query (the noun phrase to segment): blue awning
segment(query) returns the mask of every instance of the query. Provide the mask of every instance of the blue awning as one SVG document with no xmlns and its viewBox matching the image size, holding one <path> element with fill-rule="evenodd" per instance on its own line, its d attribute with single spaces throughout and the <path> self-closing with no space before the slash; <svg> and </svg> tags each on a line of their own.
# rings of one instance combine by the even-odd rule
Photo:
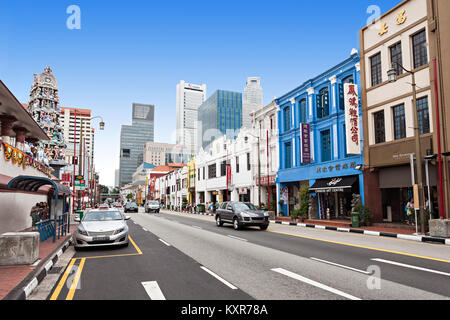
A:
<svg viewBox="0 0 450 320">
<path fill-rule="evenodd" d="M 13 179 L 7 184 L 7 189 L 13 190 L 17 190 L 37 193 L 42 186 L 51 186 L 54 191 L 54 195 L 55 199 L 58 199 L 60 195 L 70 195 L 71 193 L 70 189 L 66 186 L 55 182 L 49 178 L 29 176 L 19 176 Z"/>
</svg>

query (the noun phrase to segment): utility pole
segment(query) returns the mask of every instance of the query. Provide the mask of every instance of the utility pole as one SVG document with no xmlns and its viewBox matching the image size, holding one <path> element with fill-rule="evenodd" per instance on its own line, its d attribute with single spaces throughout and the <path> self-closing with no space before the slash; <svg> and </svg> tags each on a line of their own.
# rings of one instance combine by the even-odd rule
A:
<svg viewBox="0 0 450 320">
<path fill-rule="evenodd" d="M 267 189 L 268 211 L 270 211 L 270 179 L 269 162 L 269 130 L 267 130 Z"/>
</svg>

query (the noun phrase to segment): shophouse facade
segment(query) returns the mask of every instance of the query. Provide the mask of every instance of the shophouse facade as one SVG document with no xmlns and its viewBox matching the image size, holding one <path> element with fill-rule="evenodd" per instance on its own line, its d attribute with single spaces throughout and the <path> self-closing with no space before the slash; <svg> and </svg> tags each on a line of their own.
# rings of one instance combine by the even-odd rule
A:
<svg viewBox="0 0 450 320">
<path fill-rule="evenodd" d="M 379 21 L 371 24 L 360 30 L 362 95 L 364 134 L 364 167 L 365 193 L 367 197 L 367 204 L 374 214 L 374 222 L 403 222 L 407 219 L 405 208 L 407 202 L 413 199 L 413 177 L 417 176 L 417 172 L 413 175 L 415 164 L 411 165 L 411 156 L 416 157 L 414 110 L 412 75 L 406 70 L 414 72 L 417 88 L 417 112 L 420 135 L 420 156 L 423 160 L 423 187 L 429 189 L 432 207 L 437 208 L 437 166 L 424 160 L 425 156 L 434 154 L 436 150 L 435 121 L 435 113 L 432 107 L 432 95 L 429 40 L 430 29 L 428 14 L 427 1 L 419 0 L 406 0 L 401 3 L 380 17 Z M 394 67 L 398 75 L 396 83 L 389 82 L 388 73 Z"/>
<path fill-rule="evenodd" d="M 351 138 L 348 131 L 360 129 L 357 117 L 361 118 L 360 110 L 354 114 L 353 124 L 351 128 L 346 123 L 346 104 L 345 99 L 349 92 L 343 90 L 354 83 L 353 89 L 359 88 L 360 80 L 360 68 L 358 51 L 353 49 L 350 57 L 318 76 L 307 81 L 297 88 L 275 100 L 279 108 L 278 116 L 280 167 L 277 180 L 279 185 L 278 198 L 285 203 L 279 207 L 286 216 L 299 207 L 298 192 L 302 185 L 310 186 L 311 200 L 310 218 L 317 219 L 326 219 L 328 212 L 330 218 L 344 218 L 350 216 L 352 199 L 359 196 L 364 203 L 363 183 L 363 173 L 359 169 L 363 163 L 362 151 L 358 154 L 350 154 L 347 149 L 347 140 Z M 356 89 L 353 104 L 359 105 L 358 97 L 359 93 Z M 360 146 L 361 135 L 354 140 L 353 145 Z"/>
</svg>

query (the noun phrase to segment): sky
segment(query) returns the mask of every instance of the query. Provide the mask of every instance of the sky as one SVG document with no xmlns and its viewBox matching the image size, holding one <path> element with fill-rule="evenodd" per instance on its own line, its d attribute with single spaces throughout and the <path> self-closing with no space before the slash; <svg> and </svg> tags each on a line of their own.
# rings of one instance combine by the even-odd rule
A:
<svg viewBox="0 0 450 320">
<path fill-rule="evenodd" d="M 379 12 L 383 13 L 398 4 L 401 0 L 326 0 L 316 1 L 294 0 L 261 1 L 251 0 L 207 1 L 95 0 L 0 0 L 0 78 L 20 102 L 28 103 L 34 73 L 40 74 L 46 66 L 50 66 L 58 82 L 61 107 L 91 108 L 93 116 L 101 116 L 106 124 L 105 131 L 99 131 L 98 120 L 93 120 L 93 125 L 97 130 L 95 138 L 95 164 L 102 184 L 114 186 L 114 173 L 119 167 L 121 125 L 131 125 L 132 103 L 155 104 L 155 142 L 175 143 L 176 85 L 182 80 L 196 84 L 207 84 L 207 98 L 219 89 L 243 92 L 247 76 L 260 76 L 266 104 L 347 58 L 353 48 L 359 49 L 359 30 Z M 73 11 L 66 13 L 71 4 L 80 7 L 80 29 L 69 29 L 66 21 L 73 22 Z"/>
</svg>

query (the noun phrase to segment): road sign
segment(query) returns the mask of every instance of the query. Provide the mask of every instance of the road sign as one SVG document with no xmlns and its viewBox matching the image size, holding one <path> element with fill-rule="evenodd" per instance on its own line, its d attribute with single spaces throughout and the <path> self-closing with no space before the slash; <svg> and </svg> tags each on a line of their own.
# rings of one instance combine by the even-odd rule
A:
<svg viewBox="0 0 450 320">
<path fill-rule="evenodd" d="M 75 177 L 75 190 L 78 191 L 82 191 L 86 189 L 86 181 L 85 181 L 83 176 L 80 175 Z"/>
</svg>

